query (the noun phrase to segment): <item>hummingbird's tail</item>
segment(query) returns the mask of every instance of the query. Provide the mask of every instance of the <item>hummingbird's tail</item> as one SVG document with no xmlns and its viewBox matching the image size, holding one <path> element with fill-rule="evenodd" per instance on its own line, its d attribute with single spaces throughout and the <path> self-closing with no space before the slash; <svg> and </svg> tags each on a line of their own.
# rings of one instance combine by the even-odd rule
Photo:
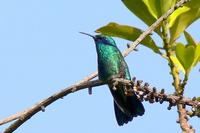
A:
<svg viewBox="0 0 200 133">
<path fill-rule="evenodd" d="M 139 100 L 135 94 L 132 96 L 127 96 L 127 99 L 125 105 L 119 105 L 114 99 L 114 106 L 115 114 L 118 125 L 122 126 L 125 122 L 126 125 L 129 121 L 132 121 L 133 117 L 142 116 L 144 114 L 145 110 L 142 104 Z"/>
</svg>

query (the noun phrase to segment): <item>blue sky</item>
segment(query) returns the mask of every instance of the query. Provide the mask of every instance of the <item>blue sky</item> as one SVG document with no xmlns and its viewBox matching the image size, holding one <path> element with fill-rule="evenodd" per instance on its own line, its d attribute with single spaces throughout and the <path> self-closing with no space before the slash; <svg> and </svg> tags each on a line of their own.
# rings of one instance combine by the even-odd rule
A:
<svg viewBox="0 0 200 133">
<path fill-rule="evenodd" d="M 80 31 L 87 32 L 93 34 L 96 29 L 112 21 L 124 24 L 134 25 L 144 30 L 148 27 L 129 12 L 120 0 L 117 1 L 113 0 L 106 1 L 106 0 L 97 1 L 89 0 L 80 1 L 52 0 L 5 0 L 7 1 L 0 0 L 0 85 L 1 90 L 0 97 L 0 103 L 1 107 L 0 114 L 0 119 L 25 109 L 31 106 L 35 103 L 68 86 L 80 80 L 92 72 L 96 71 L 97 67 L 94 43 L 91 39 L 78 33 Z M 58 132 L 62 133 L 67 132 L 71 132 L 75 133 L 82 132 L 88 133 L 93 132 L 97 133 L 108 132 L 122 133 L 123 132 L 139 132 L 143 133 L 150 132 L 160 132 L 164 133 L 181 131 L 178 124 L 176 124 L 177 114 L 175 107 L 169 111 L 166 109 L 168 104 L 150 104 L 146 102 L 144 104 L 146 111 L 144 116 L 136 118 L 130 123 L 122 127 L 118 126 L 115 120 L 112 97 L 106 85 L 93 89 L 93 95 L 88 95 L 87 90 L 83 90 L 69 95 L 63 99 L 58 101 L 46 108 L 44 113 L 40 112 L 19 128 L 15 133 L 26 133 L 47 132 L 49 133 Z M 135 52 L 131 54 L 126 58 L 131 74 L 139 79 L 149 82 L 153 86 L 160 88 L 166 88 L 167 93 L 174 92 L 171 85 L 172 79 L 169 74 L 169 69 L 166 61 L 145 47 L 139 46 L 139 52 Z M 187 87 L 185 95 L 189 97 L 200 95 L 200 89 L 198 88 L 200 80 L 198 71 L 200 64 L 192 72 Z M 196 41 L 200 41 L 199 20 L 187 30 L 195 37 Z M 128 41 L 115 38 L 120 50 L 124 50 Z M 193 118 L 189 121 L 199 133 L 199 119 Z M 0 132 L 9 125 L 0 126 Z M 159 44 L 160 42 L 159 38 L 155 38 Z M 185 41 L 182 37 L 180 40 Z"/>
</svg>

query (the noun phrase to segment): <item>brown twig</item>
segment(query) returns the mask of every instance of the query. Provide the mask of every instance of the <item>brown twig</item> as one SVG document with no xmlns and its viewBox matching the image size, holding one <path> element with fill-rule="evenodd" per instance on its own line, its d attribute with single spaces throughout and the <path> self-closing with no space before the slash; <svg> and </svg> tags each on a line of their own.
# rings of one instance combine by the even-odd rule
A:
<svg viewBox="0 0 200 133">
<path fill-rule="evenodd" d="M 27 111 L 22 111 L 24 112 L 19 112 L 6 118 L 1 120 L 0 122 L 0 126 L 1 125 L 8 123 L 17 119 L 25 113 Z"/>
<path fill-rule="evenodd" d="M 179 104 L 178 106 L 177 104 L 178 112 L 180 115 L 179 114 L 179 119 L 180 125 L 184 133 L 194 133 L 195 131 L 189 124 L 188 122 L 187 113 L 184 107 L 184 106 Z"/>
<path fill-rule="evenodd" d="M 33 115 L 42 110 L 47 106 L 59 99 L 64 97 L 65 96 L 69 94 L 80 90 L 86 88 L 98 86 L 105 84 L 105 83 L 101 82 L 103 81 L 96 80 L 93 81 L 83 82 L 82 83 L 78 85 L 74 85 L 66 88 L 57 93 L 37 103 L 33 106 L 30 108 L 26 109 L 26 111 L 19 116 L 15 115 L 19 118 L 12 119 L 14 120 L 17 119 L 14 123 L 9 126 L 4 132 L 5 133 L 12 133 L 14 131 L 21 125 L 26 121 L 32 117 Z M 1 121 L 6 121 L 8 122 L 7 118 L 3 120 Z M 10 119 L 11 118 L 9 116 L 8 119 Z M 10 121 L 12 120 L 8 120 Z"/>
<path fill-rule="evenodd" d="M 153 88 L 149 87 L 148 83 L 142 84 L 141 85 L 141 81 L 133 82 L 133 81 L 117 78 L 116 78 L 112 80 L 118 82 L 117 84 L 134 85 L 135 91 L 137 95 L 142 99 L 140 100 L 145 100 L 151 102 L 160 102 L 160 103 L 164 102 L 168 102 L 174 106 L 178 104 L 186 105 L 194 107 L 200 108 L 200 102 L 197 101 L 192 99 L 180 97 L 173 94 L 168 95 L 162 90 L 163 91 L 158 91 Z M 68 87 L 53 95 L 41 101 L 30 108 L 27 109 L 21 113 L 17 113 L 16 116 L 18 116 L 14 119 L 12 120 L 17 120 L 10 126 L 3 132 L 5 133 L 10 133 L 17 129 L 17 128 L 30 118 L 35 114 L 40 111 L 41 111 L 47 106 L 59 99 L 71 93 L 81 90 L 81 89 L 94 87 L 106 84 L 108 83 L 104 82 L 103 82 L 99 80 L 93 80 L 95 81 L 91 81 L 85 82 L 81 84 Z M 7 122 L 6 123 L 10 121 L 10 117 L 5 118 L 7 119 L 1 120 L 5 122 Z"/>
</svg>

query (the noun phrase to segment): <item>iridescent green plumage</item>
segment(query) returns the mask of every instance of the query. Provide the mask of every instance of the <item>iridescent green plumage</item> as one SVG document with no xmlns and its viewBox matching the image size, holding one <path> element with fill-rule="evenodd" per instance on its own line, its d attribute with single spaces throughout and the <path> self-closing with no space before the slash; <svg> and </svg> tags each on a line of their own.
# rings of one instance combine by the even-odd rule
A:
<svg viewBox="0 0 200 133">
<path fill-rule="evenodd" d="M 128 68 L 128 67 L 121 53 L 117 47 L 115 41 L 110 37 L 103 35 L 99 35 L 93 36 L 89 35 L 89 36 L 93 37 L 94 41 L 95 41 L 97 54 L 98 58 L 98 71 L 99 79 L 103 81 L 106 81 L 111 79 L 114 77 L 118 77 L 130 80 L 131 78 Z M 109 87 L 114 99 L 114 106 L 116 118 L 119 125 L 123 125 L 124 123 L 128 123 L 128 121 L 130 121 L 135 117 L 139 115 L 143 115 L 145 110 L 141 102 L 138 100 L 136 95 L 130 96 L 125 95 L 125 90 L 127 86 L 123 85 L 119 85 L 115 87 L 118 89 L 114 90 L 111 88 L 113 88 L 112 84 L 108 84 Z"/>
</svg>

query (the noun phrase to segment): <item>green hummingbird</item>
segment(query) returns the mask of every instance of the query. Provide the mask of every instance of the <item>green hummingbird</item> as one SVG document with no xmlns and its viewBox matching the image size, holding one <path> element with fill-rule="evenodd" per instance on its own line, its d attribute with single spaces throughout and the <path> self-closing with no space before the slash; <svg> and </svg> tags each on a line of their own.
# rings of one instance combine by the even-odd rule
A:
<svg viewBox="0 0 200 133">
<path fill-rule="evenodd" d="M 95 42 L 96 46 L 97 55 L 98 63 L 98 74 L 99 80 L 106 81 L 110 80 L 114 77 L 118 77 L 123 78 L 129 80 L 131 80 L 131 78 L 128 67 L 120 51 L 116 45 L 115 41 L 110 37 L 105 35 L 96 35 L 94 36 L 86 33 L 80 32 L 93 38 Z M 109 83 L 108 85 L 110 89 L 110 91 L 114 99 L 114 106 L 115 114 L 118 125 L 122 126 L 125 122 L 126 124 L 130 121 L 132 121 L 133 117 L 141 116 L 144 114 L 145 110 L 142 103 L 140 101 L 135 94 L 129 96 L 125 94 L 126 85 L 118 85 L 116 86 L 116 90 L 113 89 L 113 84 Z"/>
</svg>

